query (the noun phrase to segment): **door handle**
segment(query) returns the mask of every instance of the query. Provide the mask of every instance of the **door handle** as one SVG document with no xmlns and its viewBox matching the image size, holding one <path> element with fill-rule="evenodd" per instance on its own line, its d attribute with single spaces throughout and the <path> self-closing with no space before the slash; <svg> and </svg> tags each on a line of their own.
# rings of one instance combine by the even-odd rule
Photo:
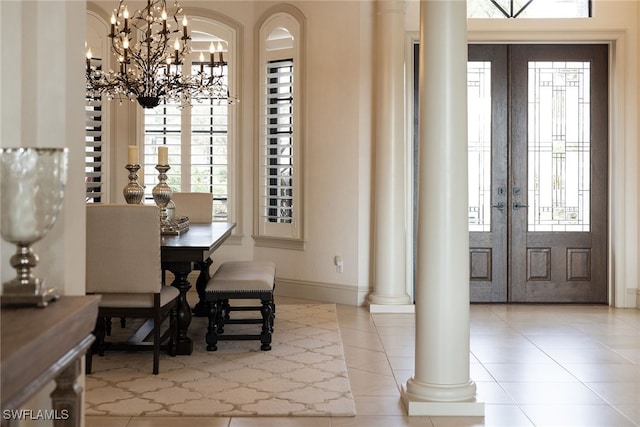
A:
<svg viewBox="0 0 640 427">
<path fill-rule="evenodd" d="M 496 204 L 490 206 L 496 208 L 500 210 L 504 210 L 506 206 L 504 202 L 499 202 Z"/>
<path fill-rule="evenodd" d="M 513 205 L 513 209 L 516 210 L 529 207 L 530 206 L 523 204 L 518 203 L 520 202 L 514 202 Z"/>
</svg>

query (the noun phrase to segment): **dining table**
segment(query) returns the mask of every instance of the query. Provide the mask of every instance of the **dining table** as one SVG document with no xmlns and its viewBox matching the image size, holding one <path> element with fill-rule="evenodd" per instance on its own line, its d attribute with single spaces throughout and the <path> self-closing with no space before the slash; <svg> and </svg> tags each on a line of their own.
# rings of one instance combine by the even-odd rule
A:
<svg viewBox="0 0 640 427">
<path fill-rule="evenodd" d="M 163 234 L 161 238 L 161 256 L 162 268 L 173 273 L 174 279 L 171 285 L 177 288 L 180 292 L 178 299 L 177 316 L 177 330 L 178 328 L 176 355 L 190 355 L 193 351 L 193 343 L 188 334 L 188 329 L 192 319 L 192 310 L 187 299 L 187 293 L 192 286 L 187 277 L 195 268 L 199 268 L 200 272 L 196 281 L 196 288 L 199 300 L 194 308 L 197 316 L 206 314 L 205 290 L 207 282 L 210 278 L 209 271 L 212 255 L 225 241 L 231 234 L 236 225 L 232 222 L 214 222 L 210 223 L 196 223 L 190 224 L 188 230 L 177 234 Z"/>
</svg>

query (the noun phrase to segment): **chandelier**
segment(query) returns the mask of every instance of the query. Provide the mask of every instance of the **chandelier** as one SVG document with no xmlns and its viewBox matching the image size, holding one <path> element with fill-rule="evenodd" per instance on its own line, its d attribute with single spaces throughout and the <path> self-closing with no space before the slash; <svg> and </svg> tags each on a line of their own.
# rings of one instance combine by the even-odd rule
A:
<svg viewBox="0 0 640 427">
<path fill-rule="evenodd" d="M 210 42 L 208 62 L 201 51 L 199 58 L 199 68 L 186 73 L 183 67 L 185 56 L 191 52 L 191 39 L 188 29 L 188 20 L 177 0 L 174 0 L 174 9 L 172 14 L 168 15 L 166 0 L 147 0 L 147 6 L 130 14 L 124 0 L 120 0 L 118 8 L 112 13 L 109 37 L 111 41 L 111 49 L 119 64 L 119 70 L 104 71 L 92 64 L 92 55 L 90 47 L 86 53 L 86 82 L 88 94 L 92 96 L 105 96 L 110 100 L 115 98 L 136 100 L 144 108 L 154 108 L 162 101 L 171 101 L 190 104 L 192 100 L 216 99 L 231 102 L 224 73 L 226 64 L 223 57 L 223 49 L 220 43 L 216 46 Z"/>
</svg>

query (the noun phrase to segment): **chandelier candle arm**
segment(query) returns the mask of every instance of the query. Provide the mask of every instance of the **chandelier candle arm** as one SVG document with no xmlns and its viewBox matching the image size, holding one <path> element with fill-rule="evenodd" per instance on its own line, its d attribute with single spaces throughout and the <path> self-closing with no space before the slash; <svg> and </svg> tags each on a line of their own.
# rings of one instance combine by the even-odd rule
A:
<svg viewBox="0 0 640 427">
<path fill-rule="evenodd" d="M 188 22 L 186 16 L 187 15 L 185 15 L 182 22 L 183 24 L 183 40 L 191 39 L 190 38 L 188 35 L 188 31 L 187 28 Z"/>
<path fill-rule="evenodd" d="M 210 54 L 210 67 L 213 69 L 215 62 L 215 47 L 213 42 L 211 42 L 209 50 Z"/>
<path fill-rule="evenodd" d="M 110 21 L 110 32 L 109 37 L 111 37 L 115 36 L 115 30 L 116 18 L 114 13 L 112 13 Z"/>
<path fill-rule="evenodd" d="M 167 32 L 167 16 L 166 9 L 163 8 L 161 16 L 163 28 L 163 31 L 162 31 L 165 35 Z"/>
<path fill-rule="evenodd" d="M 125 6 L 122 14 L 124 19 L 124 32 L 127 33 L 129 32 L 128 22 L 129 20 L 129 15 L 128 8 Z M 121 4 L 122 6 L 122 1 Z"/>
</svg>

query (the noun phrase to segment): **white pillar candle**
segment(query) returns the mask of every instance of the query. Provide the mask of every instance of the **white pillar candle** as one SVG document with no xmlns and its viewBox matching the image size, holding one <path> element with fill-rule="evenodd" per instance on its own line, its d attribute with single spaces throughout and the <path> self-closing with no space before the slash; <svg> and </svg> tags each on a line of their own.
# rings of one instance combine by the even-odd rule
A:
<svg viewBox="0 0 640 427">
<path fill-rule="evenodd" d="M 168 147 L 164 146 L 160 146 L 162 147 L 158 147 L 158 164 L 163 165 L 168 165 Z"/>
<path fill-rule="evenodd" d="M 128 164 L 134 165 L 135 164 L 139 164 L 139 150 L 137 146 L 130 146 L 132 145 L 128 146 Z"/>
</svg>

